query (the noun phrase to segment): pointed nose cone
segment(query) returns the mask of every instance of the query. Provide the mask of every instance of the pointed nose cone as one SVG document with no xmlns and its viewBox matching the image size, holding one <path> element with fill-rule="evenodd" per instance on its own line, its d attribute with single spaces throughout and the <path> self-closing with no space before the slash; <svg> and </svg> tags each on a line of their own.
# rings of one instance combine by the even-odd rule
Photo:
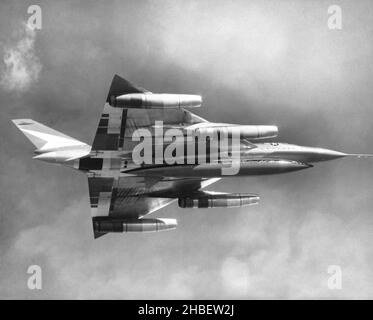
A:
<svg viewBox="0 0 373 320">
<path fill-rule="evenodd" d="M 243 206 L 254 205 L 259 203 L 260 197 L 256 195 L 251 195 L 247 196 L 242 196 L 240 200 L 241 201 L 240 205 Z"/>
<path fill-rule="evenodd" d="M 277 126 L 269 125 L 265 125 L 261 126 L 257 126 L 258 130 L 258 138 L 268 138 L 277 137 L 278 135 L 278 128 Z"/>
<path fill-rule="evenodd" d="M 327 161 L 336 159 L 341 158 L 347 156 L 347 154 L 341 152 L 328 149 L 319 148 L 317 153 L 319 158 L 318 161 Z"/>
</svg>

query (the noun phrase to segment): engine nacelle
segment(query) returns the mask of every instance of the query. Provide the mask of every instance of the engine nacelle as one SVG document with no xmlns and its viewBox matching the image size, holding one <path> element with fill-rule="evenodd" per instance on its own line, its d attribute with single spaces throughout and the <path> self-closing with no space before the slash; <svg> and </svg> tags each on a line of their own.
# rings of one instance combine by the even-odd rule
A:
<svg viewBox="0 0 373 320">
<path fill-rule="evenodd" d="M 221 134 L 230 135 L 235 135 L 239 136 L 243 138 L 254 139 L 260 139 L 276 137 L 278 134 L 278 127 L 270 125 L 227 125 L 221 124 L 223 125 L 218 125 L 198 127 L 194 130 L 197 135 L 203 135 L 212 137 L 218 134 L 223 135 Z"/>
<path fill-rule="evenodd" d="M 259 202 L 259 196 L 255 195 L 243 194 L 214 193 L 205 192 L 200 192 L 202 193 L 186 197 L 180 197 L 178 200 L 178 204 L 180 208 L 210 208 L 223 207 L 228 208 L 235 207 L 239 207 L 256 204 Z"/>
<path fill-rule="evenodd" d="M 202 97 L 198 95 L 178 94 L 171 94 L 134 93 L 118 96 L 111 96 L 110 103 L 112 107 L 127 108 L 163 109 L 172 108 L 191 108 L 200 107 L 202 103 Z"/>
<path fill-rule="evenodd" d="M 100 219 L 94 218 L 93 223 L 94 231 L 99 233 L 116 232 L 155 232 L 174 229 L 177 227 L 177 220 L 175 219 L 162 218 L 154 219 L 144 219 L 124 220 L 104 219 Z"/>
</svg>

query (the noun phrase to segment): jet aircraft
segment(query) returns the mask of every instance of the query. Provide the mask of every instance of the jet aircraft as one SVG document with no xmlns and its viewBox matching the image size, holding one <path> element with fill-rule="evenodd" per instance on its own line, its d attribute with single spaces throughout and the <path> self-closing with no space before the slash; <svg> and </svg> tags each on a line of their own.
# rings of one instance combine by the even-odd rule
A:
<svg viewBox="0 0 373 320">
<path fill-rule="evenodd" d="M 201 106 L 202 100 L 199 95 L 188 95 L 152 93 L 116 75 L 114 75 L 93 142 L 91 146 L 50 128 L 31 119 L 16 119 L 12 121 L 36 147 L 33 159 L 55 164 L 67 166 L 83 172 L 87 175 L 94 236 L 96 238 L 111 232 L 150 232 L 174 229 L 177 225 L 176 219 L 162 218 L 147 218 L 148 215 L 177 200 L 180 208 L 190 208 L 239 207 L 258 203 L 259 195 L 247 193 L 228 193 L 208 191 L 203 189 L 224 177 L 284 173 L 311 168 L 314 163 L 342 158 L 352 155 L 327 149 L 274 142 L 260 142 L 260 139 L 277 137 L 278 131 L 277 126 L 243 125 L 210 122 L 187 110 Z M 161 121 L 164 130 L 177 130 L 183 135 L 193 132 L 192 141 L 187 139 L 182 141 L 182 154 L 176 162 L 170 163 L 151 154 L 151 163 L 137 163 L 134 158 L 134 152 L 140 140 L 134 138 L 140 130 L 147 130 L 152 138 L 149 147 L 152 151 L 159 146 L 163 152 L 174 140 L 166 142 L 162 139 L 165 133 L 158 134 L 157 122 Z M 204 141 L 206 150 L 199 148 L 202 142 L 194 137 L 204 134 L 209 137 L 213 135 L 218 142 L 224 134 L 228 137 L 238 136 L 239 148 L 235 154 L 218 144 L 214 151 L 210 148 L 211 140 Z M 233 161 L 238 161 L 238 171 L 233 175 L 225 175 L 222 170 Z M 201 155 L 205 156 L 205 161 L 199 161 Z M 189 149 L 193 151 L 191 157 L 188 151 Z M 193 142 L 192 148 L 187 147 Z"/>
</svg>

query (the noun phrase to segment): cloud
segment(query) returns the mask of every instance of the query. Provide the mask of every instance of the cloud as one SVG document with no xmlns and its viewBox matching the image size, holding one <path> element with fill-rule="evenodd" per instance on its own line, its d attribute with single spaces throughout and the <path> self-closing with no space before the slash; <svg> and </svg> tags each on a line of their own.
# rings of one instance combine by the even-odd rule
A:
<svg viewBox="0 0 373 320">
<path fill-rule="evenodd" d="M 221 269 L 221 275 L 223 282 L 223 284 L 228 293 L 233 296 L 245 296 L 247 292 L 248 283 L 249 279 L 249 271 L 246 263 L 240 260 L 235 257 L 228 257 L 223 263 Z"/>
<path fill-rule="evenodd" d="M 21 39 L 14 44 L 3 47 L 3 58 L 2 56 L 3 64 L 0 70 L 0 84 L 2 88 L 8 91 L 12 91 L 23 92 L 28 90 L 32 84 L 38 80 L 40 72 L 42 68 L 40 61 L 35 52 L 36 31 L 31 28 L 24 22 L 23 28 L 19 33 Z"/>
<path fill-rule="evenodd" d="M 13 271 L 19 275 L 24 274 L 28 265 L 36 264 L 41 266 L 43 274 L 43 289 L 38 297 L 50 298 L 54 297 L 65 298 L 89 299 L 158 298 L 168 299 L 173 298 L 193 298 L 193 282 L 195 278 L 199 279 L 201 276 L 195 267 L 187 267 L 182 270 L 169 270 L 164 276 L 151 269 L 142 272 L 138 265 L 133 271 L 131 264 L 128 264 L 128 253 L 126 248 L 133 246 L 132 240 L 126 239 L 126 235 L 119 235 L 121 242 L 117 241 L 114 245 L 114 250 L 105 249 L 105 253 L 100 252 L 101 246 L 107 247 L 108 237 L 99 242 L 92 239 L 90 232 L 90 223 L 86 216 L 82 217 L 82 221 L 86 221 L 88 229 L 84 240 L 80 239 L 77 221 L 77 212 L 88 211 L 87 196 L 74 201 L 58 214 L 49 225 L 41 224 L 22 230 L 16 238 L 7 257 L 7 262 L 15 266 Z M 153 249 L 144 249 L 144 259 L 148 260 Z M 26 297 L 29 293 L 24 281 L 24 286 L 20 285 L 20 292 L 24 292 Z M 64 288 L 61 293 L 51 292 L 55 286 Z M 16 257 L 21 257 L 21 263 L 14 261 Z M 22 270 L 14 271 L 22 265 Z M 118 255 L 119 250 L 126 254 Z M 130 243 L 126 246 L 125 241 Z M 134 261 L 135 257 L 130 257 Z"/>
<path fill-rule="evenodd" d="M 373 288 L 366 279 L 371 275 L 371 268 L 368 262 L 369 254 L 363 244 L 369 237 L 371 230 L 360 225 L 353 221 L 346 224 L 341 218 L 324 212 L 309 211 L 299 224 L 285 220 L 275 227 L 270 224 L 269 217 L 263 219 L 251 228 L 257 228 L 260 235 L 258 239 L 254 235 L 250 240 L 250 250 L 244 250 L 245 233 L 239 226 L 235 227 L 239 236 L 237 245 L 232 247 L 232 253 L 221 263 L 220 276 L 227 293 L 236 298 L 289 298 L 293 299 L 316 298 L 353 298 L 358 299 L 371 297 Z M 331 274 L 328 273 L 328 267 L 333 264 L 340 266 L 342 271 L 342 290 L 332 290 L 328 288 L 327 282 Z M 354 228 L 359 228 L 359 237 L 356 236 Z"/>
</svg>

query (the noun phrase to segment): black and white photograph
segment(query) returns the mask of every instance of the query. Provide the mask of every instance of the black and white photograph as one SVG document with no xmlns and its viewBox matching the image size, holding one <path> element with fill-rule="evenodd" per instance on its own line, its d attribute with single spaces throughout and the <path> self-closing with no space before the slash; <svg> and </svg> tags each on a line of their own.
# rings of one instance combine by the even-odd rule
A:
<svg viewBox="0 0 373 320">
<path fill-rule="evenodd" d="M 137 300 L 133 312 L 142 319 L 192 318 L 199 315 L 235 317 L 239 309 L 234 300 L 372 300 L 373 293 L 373 2 L 369 0 L 264 1 L 182 0 L 114 1 L 90 0 L 66 1 L 0 0 L 0 300 Z M 170 303 L 178 300 L 179 308 Z"/>
</svg>

